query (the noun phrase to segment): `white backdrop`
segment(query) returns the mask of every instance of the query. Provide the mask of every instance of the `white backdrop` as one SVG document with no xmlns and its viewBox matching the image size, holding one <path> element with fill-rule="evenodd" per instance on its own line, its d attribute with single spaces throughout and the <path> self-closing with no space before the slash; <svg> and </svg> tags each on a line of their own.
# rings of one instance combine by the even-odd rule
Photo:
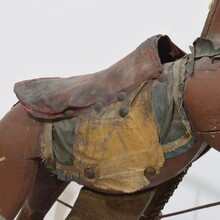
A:
<svg viewBox="0 0 220 220">
<path fill-rule="evenodd" d="M 108 67 L 129 53 L 150 36 L 160 33 L 169 35 L 174 42 L 185 51 L 189 52 L 188 47 L 201 32 L 208 10 L 209 0 L 139 0 L 113 0 L 109 1 L 97 0 L 27 0 L 0 0 L 0 68 L 1 78 L 0 82 L 1 102 L 0 116 L 2 117 L 17 100 L 13 92 L 13 86 L 15 82 L 27 79 L 52 76 L 66 77 L 86 73 L 92 73 Z M 210 152 L 197 162 L 193 166 L 163 212 L 166 213 L 214 201 L 220 200 L 220 175 L 217 170 L 220 163 L 220 154 L 212 149 Z M 215 220 L 220 219 L 219 207 L 171 218 L 177 220 L 205 220 L 210 219 Z M 50 220 L 62 220 L 66 214 L 63 213 L 64 207 L 56 204 L 46 218 Z M 65 201 L 72 202 L 77 194 L 76 185 L 71 185 L 62 197 Z"/>
</svg>

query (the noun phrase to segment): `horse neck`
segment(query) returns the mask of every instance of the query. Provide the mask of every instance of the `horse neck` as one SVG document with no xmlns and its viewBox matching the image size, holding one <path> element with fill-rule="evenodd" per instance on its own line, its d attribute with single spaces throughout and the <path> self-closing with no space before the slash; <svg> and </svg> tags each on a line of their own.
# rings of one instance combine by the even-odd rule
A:
<svg viewBox="0 0 220 220">
<path fill-rule="evenodd" d="M 210 6 L 210 8 L 205 24 L 202 32 L 201 37 L 211 40 L 213 42 L 214 46 L 219 48 L 220 46 L 220 0 L 212 0 L 212 2 Z"/>
</svg>

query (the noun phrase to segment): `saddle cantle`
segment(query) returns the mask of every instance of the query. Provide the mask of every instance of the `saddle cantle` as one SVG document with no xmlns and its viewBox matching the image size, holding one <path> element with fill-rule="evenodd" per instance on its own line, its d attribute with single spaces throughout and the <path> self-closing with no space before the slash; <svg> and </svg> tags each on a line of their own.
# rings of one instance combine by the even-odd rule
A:
<svg viewBox="0 0 220 220">
<path fill-rule="evenodd" d="M 172 43 L 168 36 L 157 35 L 148 39 L 144 42 L 135 50 L 127 56 L 112 66 L 105 70 L 93 74 L 89 74 L 80 76 L 76 76 L 68 78 L 45 78 L 23 81 L 15 84 L 14 90 L 19 100 L 27 111 L 36 117 L 50 119 L 72 117 L 87 113 L 92 109 L 108 105 L 114 102 L 126 93 L 128 95 L 145 81 L 149 81 L 158 78 L 163 70 L 163 63 L 174 61 L 185 55 L 185 53 Z"/>
</svg>

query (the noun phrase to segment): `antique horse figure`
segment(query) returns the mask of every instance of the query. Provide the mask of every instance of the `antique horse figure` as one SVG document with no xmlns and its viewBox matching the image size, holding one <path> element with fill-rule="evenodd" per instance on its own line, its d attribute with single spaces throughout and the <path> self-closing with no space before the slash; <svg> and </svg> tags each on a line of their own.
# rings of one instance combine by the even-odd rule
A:
<svg viewBox="0 0 220 220">
<path fill-rule="evenodd" d="M 219 0 L 213 0 L 201 37 L 194 42 L 191 54 L 187 55 L 173 43 L 168 36 L 157 35 L 148 39 L 130 54 L 109 68 L 98 73 L 68 78 L 47 78 L 31 80 L 20 82 L 15 85 L 15 92 L 19 100 L 0 122 L 0 219 L 14 219 L 20 210 L 17 220 L 42 219 L 69 183 L 75 181 L 84 186 L 73 209 L 66 219 L 157 219 L 159 213 L 192 162 L 199 158 L 211 147 L 219 151 L 220 132 L 220 104 L 219 100 L 220 68 L 220 4 Z"/>
</svg>

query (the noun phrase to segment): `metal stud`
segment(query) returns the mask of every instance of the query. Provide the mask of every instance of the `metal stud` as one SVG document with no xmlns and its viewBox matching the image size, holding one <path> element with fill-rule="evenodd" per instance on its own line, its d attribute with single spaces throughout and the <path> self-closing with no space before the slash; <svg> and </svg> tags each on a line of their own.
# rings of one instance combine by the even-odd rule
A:
<svg viewBox="0 0 220 220">
<path fill-rule="evenodd" d="M 118 92 L 117 100 L 120 101 L 124 101 L 126 99 L 127 95 L 125 92 L 120 92 L 119 94 Z"/>
<path fill-rule="evenodd" d="M 167 75 L 163 74 L 161 74 L 158 80 L 161 84 L 162 83 L 166 81 L 167 81 Z"/>
<path fill-rule="evenodd" d="M 70 118 L 73 117 L 74 111 L 71 109 L 67 109 L 64 113 L 64 114 L 66 118 Z"/>
<path fill-rule="evenodd" d="M 103 106 L 102 102 L 98 101 L 97 101 L 94 106 L 94 108 L 96 112 L 100 112 L 102 110 Z"/>
<path fill-rule="evenodd" d="M 86 168 L 84 171 L 84 176 L 89 179 L 93 179 L 95 176 L 95 174 L 92 168 Z"/>
<path fill-rule="evenodd" d="M 154 168 L 150 167 L 149 167 L 145 169 L 144 172 L 145 177 L 150 178 L 154 178 L 156 175 L 156 170 Z"/>
<path fill-rule="evenodd" d="M 129 107 L 125 105 L 126 106 L 122 106 L 119 111 L 120 116 L 123 118 L 126 116 L 127 116 L 127 115 L 129 112 Z"/>
</svg>

